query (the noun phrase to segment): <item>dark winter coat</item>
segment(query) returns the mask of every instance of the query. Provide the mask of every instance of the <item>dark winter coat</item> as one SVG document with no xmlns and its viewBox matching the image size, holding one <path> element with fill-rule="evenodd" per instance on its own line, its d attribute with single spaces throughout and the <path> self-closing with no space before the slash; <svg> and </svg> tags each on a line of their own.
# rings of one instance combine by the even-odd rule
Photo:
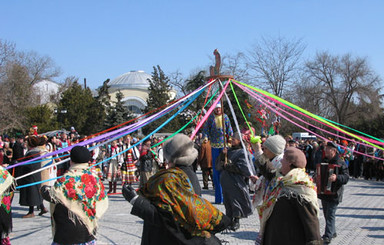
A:
<svg viewBox="0 0 384 245">
<path fill-rule="evenodd" d="M 337 155 L 333 158 L 329 160 L 325 159 L 324 161 L 330 164 L 336 164 L 341 166 L 338 171 L 339 171 L 337 175 L 336 181 L 332 183 L 332 187 L 336 192 L 336 194 L 332 195 L 328 195 L 320 194 L 318 195 L 319 199 L 327 201 L 335 202 L 340 203 L 342 200 L 344 188 L 344 186 L 349 180 L 349 174 L 348 167 L 344 161 L 339 156 L 339 154 L 335 154 Z"/>
<path fill-rule="evenodd" d="M 283 188 L 282 192 L 277 200 L 272 213 L 267 222 L 266 225 L 263 239 L 264 245 L 272 245 L 281 244 L 290 245 L 288 244 L 297 245 L 305 244 L 310 245 L 321 244 L 319 224 L 316 210 L 313 205 L 301 198 L 296 194 L 289 190 Z M 291 241 L 291 243 L 287 243 L 287 241 Z"/>
<path fill-rule="evenodd" d="M 141 173 L 142 172 L 151 172 L 153 167 L 154 161 L 154 157 L 153 153 L 149 150 L 147 151 L 142 153 L 139 160 L 140 161 L 139 165 Z"/>
<path fill-rule="evenodd" d="M 39 206 L 43 201 L 42 197 L 40 193 L 40 184 L 36 184 L 28 187 L 20 188 L 20 195 L 19 204 L 22 206 Z M 18 180 L 18 185 L 24 185 L 41 181 L 41 172 L 36 173 L 28 176 Z M 41 168 L 41 162 L 35 162 L 37 163 L 28 164 L 20 166 L 19 171 L 21 176 Z M 41 150 L 37 148 L 33 148 L 26 153 L 26 157 L 24 161 L 33 158 L 40 156 Z"/>
<path fill-rule="evenodd" d="M 135 201 L 132 208 L 131 213 L 143 219 L 144 221 L 141 244 L 144 245 L 154 245 L 158 244 L 161 245 L 166 244 L 179 245 L 184 244 L 188 245 L 213 244 L 221 244 L 220 240 L 212 234 L 210 239 L 199 237 L 191 237 L 175 223 L 174 218 L 169 212 L 156 207 L 150 203 L 150 201 L 140 195 Z M 218 229 L 218 232 L 222 230 L 229 225 L 230 221 L 225 215 Z"/>
<path fill-rule="evenodd" d="M 223 165 L 223 168 L 221 172 L 220 180 L 223 190 L 224 203 L 226 211 L 226 215 L 230 217 L 230 218 L 237 217 L 245 218 L 252 214 L 252 205 L 249 193 L 248 178 L 252 175 L 248 166 L 246 159 L 243 148 L 242 149 L 240 144 L 239 146 L 229 148 L 227 154 L 228 160 L 227 164 Z M 219 157 L 222 163 L 225 158 L 225 154 L 221 153 Z"/>
<path fill-rule="evenodd" d="M 51 203 L 56 203 L 54 212 L 51 217 L 55 223 L 55 235 L 53 241 L 60 244 L 76 244 L 85 243 L 93 240 L 96 238 L 91 234 L 90 234 L 86 226 L 78 220 L 74 214 L 71 220 L 69 217 L 69 213 L 68 208 L 61 204 L 55 202 L 49 194 L 49 188 L 44 188 L 44 186 L 41 190 L 42 196 L 45 200 Z"/>
</svg>

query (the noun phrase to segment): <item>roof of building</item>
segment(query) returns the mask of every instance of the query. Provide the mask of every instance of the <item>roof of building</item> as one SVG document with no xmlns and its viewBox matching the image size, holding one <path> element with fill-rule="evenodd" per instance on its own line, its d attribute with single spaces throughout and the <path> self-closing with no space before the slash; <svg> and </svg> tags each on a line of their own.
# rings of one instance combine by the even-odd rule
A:
<svg viewBox="0 0 384 245">
<path fill-rule="evenodd" d="M 131 71 L 127 73 L 123 74 L 109 82 L 110 87 L 112 90 L 119 89 L 143 89 L 147 90 L 149 86 L 148 78 L 149 79 L 153 78 L 150 74 L 143 72 L 145 71 L 138 70 L 140 71 Z"/>
</svg>

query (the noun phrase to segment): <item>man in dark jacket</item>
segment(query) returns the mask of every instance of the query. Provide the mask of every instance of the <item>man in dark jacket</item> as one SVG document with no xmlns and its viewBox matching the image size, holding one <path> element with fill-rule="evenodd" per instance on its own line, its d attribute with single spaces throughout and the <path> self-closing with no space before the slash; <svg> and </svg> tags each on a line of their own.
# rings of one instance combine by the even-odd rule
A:
<svg viewBox="0 0 384 245">
<path fill-rule="evenodd" d="M 319 194 L 318 196 L 322 203 L 324 216 L 326 223 L 325 231 L 323 236 L 323 240 L 325 244 L 331 243 L 332 238 L 337 237 L 335 222 L 336 217 L 335 215 L 338 204 L 342 201 L 344 186 L 349 180 L 348 168 L 344 161 L 340 158 L 338 153 L 337 146 L 334 142 L 329 141 L 325 147 L 325 157 L 324 162 L 331 164 L 336 164 L 340 166 L 337 174 L 333 174 L 328 178 L 332 183 L 332 188 L 336 193 L 331 195 Z"/>
</svg>

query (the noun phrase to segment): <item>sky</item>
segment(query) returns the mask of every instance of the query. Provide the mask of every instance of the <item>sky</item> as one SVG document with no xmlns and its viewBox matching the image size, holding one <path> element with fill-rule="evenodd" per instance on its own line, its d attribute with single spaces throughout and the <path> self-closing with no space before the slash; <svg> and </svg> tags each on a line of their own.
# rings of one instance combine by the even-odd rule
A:
<svg viewBox="0 0 384 245">
<path fill-rule="evenodd" d="M 186 78 L 193 72 L 213 64 L 213 50 L 217 48 L 222 56 L 228 54 L 233 55 L 239 52 L 246 52 L 263 37 L 270 38 L 282 37 L 289 40 L 300 39 L 307 46 L 302 58 L 307 59 L 313 58 L 317 52 L 327 51 L 334 55 L 343 55 L 349 53 L 356 57 L 364 57 L 375 72 L 384 79 L 384 0 L 256 0 L 165 0 L 161 1 L 135 0 L 122 0 L 104 1 L 98 0 L 64 1 L 20 0 L 14 1 L 0 0 L 0 39 L 15 43 L 17 51 L 33 51 L 42 56 L 50 56 L 63 73 L 54 81 L 63 82 L 65 77 L 72 76 L 78 77 L 80 81 L 87 78 L 87 85 L 94 89 L 100 86 L 108 78 L 113 79 L 129 71 L 142 70 L 151 74 L 154 66 L 159 65 L 166 74 L 178 71 Z"/>
</svg>

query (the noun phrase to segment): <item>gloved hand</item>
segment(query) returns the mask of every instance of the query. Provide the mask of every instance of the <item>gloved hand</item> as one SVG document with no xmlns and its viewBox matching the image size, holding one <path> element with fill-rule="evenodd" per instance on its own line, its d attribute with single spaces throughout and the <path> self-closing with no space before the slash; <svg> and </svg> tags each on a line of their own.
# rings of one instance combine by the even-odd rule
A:
<svg viewBox="0 0 384 245">
<path fill-rule="evenodd" d="M 129 202 L 136 196 L 137 196 L 137 194 L 134 188 L 131 186 L 127 184 L 125 184 L 122 189 L 122 193 L 125 199 Z"/>
</svg>

